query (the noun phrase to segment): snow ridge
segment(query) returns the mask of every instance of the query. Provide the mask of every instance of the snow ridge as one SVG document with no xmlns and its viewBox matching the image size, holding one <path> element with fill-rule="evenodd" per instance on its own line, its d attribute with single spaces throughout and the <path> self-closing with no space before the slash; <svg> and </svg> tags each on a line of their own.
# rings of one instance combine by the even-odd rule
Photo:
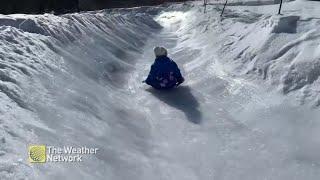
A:
<svg viewBox="0 0 320 180">
<path fill-rule="evenodd" d="M 307 103 L 313 106 L 319 105 L 319 80 L 319 69 L 318 71 L 320 57 L 318 52 L 319 48 L 320 34 L 317 27 L 320 25 L 319 15 L 315 12 L 318 6 L 317 2 L 294 1 L 286 4 L 282 15 L 274 15 L 278 5 L 264 6 L 250 6 L 232 7 L 228 8 L 222 18 L 217 18 L 221 10 L 213 6 L 208 6 L 206 15 L 200 11 L 191 11 L 187 14 L 185 23 L 179 31 L 181 35 L 181 39 L 190 39 L 182 44 L 195 44 L 199 48 L 204 48 L 206 52 L 215 52 L 219 55 L 215 59 L 223 64 L 226 71 L 231 74 L 255 81 L 259 83 L 266 81 L 280 92 L 296 99 L 298 99 L 298 103 L 303 104 Z M 211 39 L 212 43 L 207 43 L 207 38 Z M 190 36 L 188 32 L 194 32 Z"/>
<path fill-rule="evenodd" d="M 71 115 L 70 124 L 72 119 L 80 119 L 81 111 L 88 113 L 83 118 L 94 117 L 90 124 L 94 126 L 98 124 L 101 119 L 98 108 L 99 101 L 94 93 L 101 90 L 101 94 L 109 94 L 105 89 L 115 88 L 114 85 L 124 84 L 120 76 L 132 69 L 134 62 L 131 58 L 140 53 L 142 47 L 145 43 L 146 38 L 152 33 L 160 30 L 161 26 L 153 20 L 151 13 L 145 13 L 143 8 L 110 10 L 77 14 L 69 14 L 61 16 L 55 16 L 51 14 L 39 15 L 0 15 L 0 97 L 1 101 L 0 112 L 0 179 L 37 179 L 46 175 L 39 176 L 40 172 L 27 162 L 26 144 L 48 143 L 63 144 L 57 139 L 64 138 L 63 133 L 68 131 L 65 126 L 68 126 L 67 117 L 61 118 L 64 114 L 58 109 L 59 104 L 66 114 Z M 74 89 L 75 84 L 86 81 L 94 88 Z M 109 104 L 119 101 L 112 96 L 104 98 L 103 104 Z M 62 107 L 63 101 L 71 102 L 70 107 Z M 62 171 L 72 171 L 72 169 L 55 169 L 62 175 Z M 68 84 L 58 84 L 63 77 Z M 78 95 L 75 95 L 75 91 L 84 91 Z M 87 100 L 89 96 L 97 102 Z M 99 174 L 96 178 L 102 179 L 103 175 Z M 100 132 L 90 130 L 91 134 Z M 154 13 L 160 10 L 153 8 Z M 64 137 L 70 136 L 74 137 L 72 133 Z M 58 141 L 52 141 L 55 136 Z M 84 134 L 85 130 L 78 129 Z M 70 140 L 70 144 L 77 141 Z M 72 99 L 67 100 L 66 96 Z M 93 80 L 99 84 L 94 84 Z M 109 110 L 104 110 L 106 114 Z M 82 166 L 91 166 L 87 164 Z"/>
</svg>

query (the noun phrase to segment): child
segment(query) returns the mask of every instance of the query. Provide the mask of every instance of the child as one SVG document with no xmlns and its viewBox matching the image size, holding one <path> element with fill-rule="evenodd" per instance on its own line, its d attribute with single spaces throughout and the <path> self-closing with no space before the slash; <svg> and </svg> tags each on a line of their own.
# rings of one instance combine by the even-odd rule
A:
<svg viewBox="0 0 320 180">
<path fill-rule="evenodd" d="M 174 61 L 167 57 L 167 50 L 163 47 L 156 47 L 155 46 L 154 51 L 156 57 L 155 61 L 151 67 L 151 69 L 149 74 L 147 78 L 144 82 L 149 85 L 157 89 L 170 89 L 176 87 L 180 84 L 184 82 L 184 78 L 183 78 L 177 65 Z"/>
</svg>

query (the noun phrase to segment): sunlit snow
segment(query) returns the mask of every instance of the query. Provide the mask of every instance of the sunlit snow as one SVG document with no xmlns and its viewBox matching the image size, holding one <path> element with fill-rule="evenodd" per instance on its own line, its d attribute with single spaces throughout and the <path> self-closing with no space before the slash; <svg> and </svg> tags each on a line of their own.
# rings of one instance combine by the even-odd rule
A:
<svg viewBox="0 0 320 180">
<path fill-rule="evenodd" d="M 319 100 L 320 36 L 320 2 L 294 1 L 283 4 L 283 15 L 276 15 L 278 5 L 249 6 L 234 4 L 226 9 L 224 16 L 220 18 L 221 6 L 209 5 L 204 14 L 201 2 L 139 8 L 107 10 L 56 16 L 50 14 L 40 15 L 0 15 L 0 179 L 34 179 L 157 180 L 218 180 L 253 179 L 290 180 L 294 179 L 315 180 L 320 177 L 320 143 Z M 187 82 L 176 90 L 167 92 L 157 91 L 141 83 L 145 78 L 154 59 L 153 46 L 161 45 L 168 48 L 169 54 L 180 66 Z M 80 163 L 56 163 L 32 164 L 28 162 L 27 146 L 31 144 L 43 144 L 55 146 L 86 146 L 99 148 L 99 152 Z"/>
</svg>

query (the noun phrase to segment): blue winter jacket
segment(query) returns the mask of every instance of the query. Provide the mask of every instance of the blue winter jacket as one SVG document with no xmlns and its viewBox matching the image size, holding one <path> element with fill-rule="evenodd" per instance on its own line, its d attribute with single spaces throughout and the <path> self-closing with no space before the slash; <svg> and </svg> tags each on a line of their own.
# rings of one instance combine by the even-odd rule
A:
<svg viewBox="0 0 320 180">
<path fill-rule="evenodd" d="M 170 89 L 177 86 L 182 83 L 183 83 L 184 79 L 181 74 L 180 70 L 175 62 L 166 56 L 159 56 L 161 57 L 157 57 L 151 68 L 150 72 L 145 82 L 153 87 L 157 89 Z"/>
</svg>

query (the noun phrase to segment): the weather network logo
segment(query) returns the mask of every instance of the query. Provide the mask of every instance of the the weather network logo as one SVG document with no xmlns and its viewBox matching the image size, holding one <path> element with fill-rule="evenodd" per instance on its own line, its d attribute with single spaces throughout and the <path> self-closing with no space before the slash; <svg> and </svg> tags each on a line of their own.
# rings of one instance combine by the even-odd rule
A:
<svg viewBox="0 0 320 180">
<path fill-rule="evenodd" d="M 29 146 L 29 161 L 32 163 L 45 163 L 46 161 L 46 146 L 44 145 L 33 145 Z"/>
<path fill-rule="evenodd" d="M 57 163 L 68 163 L 81 162 L 90 155 L 94 156 L 90 158 L 94 158 L 99 148 L 95 148 L 84 146 L 80 147 L 70 146 L 66 146 L 60 147 L 56 146 L 40 145 L 30 145 L 29 148 L 28 154 L 30 163 L 50 163 L 48 162 Z"/>
</svg>

